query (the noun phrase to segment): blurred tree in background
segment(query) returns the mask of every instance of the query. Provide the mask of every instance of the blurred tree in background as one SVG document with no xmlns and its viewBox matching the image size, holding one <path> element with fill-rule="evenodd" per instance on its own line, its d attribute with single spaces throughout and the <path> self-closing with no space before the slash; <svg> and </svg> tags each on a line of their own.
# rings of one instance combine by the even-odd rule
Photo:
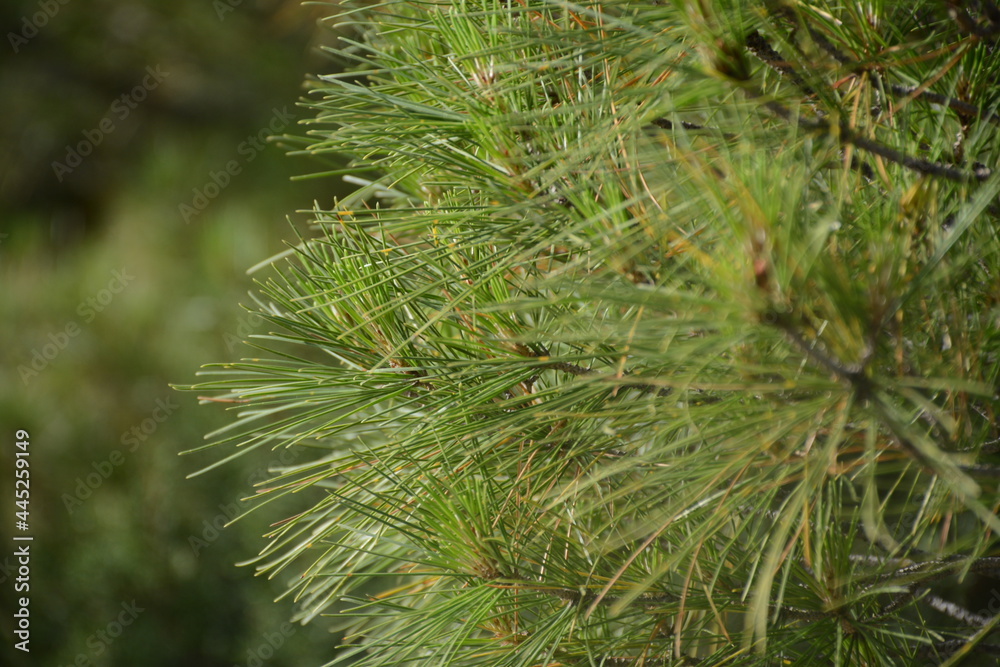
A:
<svg viewBox="0 0 1000 667">
<path fill-rule="evenodd" d="M 191 377 L 191 368 L 220 357 L 237 357 L 237 341 L 263 326 L 240 307 L 251 284 L 245 269 L 283 247 L 289 213 L 313 201 L 331 203 L 337 184 L 289 181 L 315 165 L 289 159 L 267 136 L 293 132 L 306 73 L 337 71 L 337 64 L 317 53 L 331 33 L 315 24 L 320 12 L 286 1 L 140 3 L 123 0 L 51 2 L 5 2 L 0 9 L 0 88 L 5 92 L 0 125 L 0 271 L 3 277 L 0 412 L 4 441 L 0 451 L 4 549 L 0 554 L 0 598 L 6 616 L 14 607 L 16 566 L 9 539 L 13 527 L 13 433 L 24 428 L 31 434 L 32 635 L 30 656 L 15 650 L 9 614 L 0 627 L 0 665 L 197 666 L 230 667 L 263 658 L 266 665 L 319 664 L 335 640 L 322 628 L 285 627 L 292 605 L 272 600 L 285 587 L 254 578 L 250 569 L 235 569 L 274 517 L 254 517 L 219 531 L 271 467 L 289 461 L 264 459 L 188 482 L 199 461 L 177 457 L 223 423 L 219 416 L 195 408 L 195 396 L 178 396 L 167 384 Z M 216 195 L 187 221 L 181 207 L 207 191 Z M 231 161 L 239 168 L 223 187 L 217 188 Z M 137 615 L 124 629 L 114 624 L 129 610 Z"/>
<path fill-rule="evenodd" d="M 263 573 L 291 573 L 301 621 L 340 610 L 351 648 L 340 659 L 366 665 L 985 665 L 997 662 L 997 530 L 1000 243 L 999 194 L 1000 9 L 990 0 L 965 7 L 946 2 L 567 2 L 482 0 L 465 2 L 390 2 L 341 18 L 358 32 L 341 50 L 355 71 L 324 78 L 304 152 L 349 156 L 357 192 L 313 213 L 321 231 L 304 235 L 264 286 L 258 302 L 270 334 L 255 339 L 254 358 L 213 369 L 197 391 L 237 411 L 238 419 L 214 440 L 228 458 L 261 461 L 280 452 L 300 452 L 270 483 L 260 508 L 285 514 L 256 562 Z"/>
</svg>

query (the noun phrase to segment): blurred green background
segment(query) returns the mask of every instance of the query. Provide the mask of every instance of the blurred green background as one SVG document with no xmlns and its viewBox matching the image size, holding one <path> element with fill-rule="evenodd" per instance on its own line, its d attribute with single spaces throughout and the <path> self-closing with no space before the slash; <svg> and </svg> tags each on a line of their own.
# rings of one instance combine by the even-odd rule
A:
<svg viewBox="0 0 1000 667">
<path fill-rule="evenodd" d="M 344 186 L 331 179 L 290 180 L 319 166 L 287 155 L 277 141 L 262 148 L 253 137 L 305 132 L 291 121 L 311 115 L 295 103 L 304 96 L 306 75 L 334 72 L 338 66 L 319 52 L 334 37 L 318 20 L 333 13 L 333 6 L 301 6 L 298 1 L 186 0 L 158 4 L 115 0 L 38 0 L 5 2 L 0 10 L 3 39 L 0 61 L 0 274 L 4 283 L 0 311 L 4 362 L 0 368 L 0 474 L 4 514 L 0 527 L 0 598 L 2 606 L 0 665 L 320 665 L 331 658 L 337 639 L 320 619 L 306 627 L 285 624 L 293 613 L 292 600 L 274 601 L 286 582 L 255 577 L 251 567 L 234 567 L 263 547 L 262 533 L 281 516 L 263 511 L 218 532 L 237 504 L 278 460 L 277 454 L 250 457 L 190 480 L 185 477 L 222 454 L 177 455 L 201 444 L 204 434 L 229 422 L 224 406 L 199 406 L 195 395 L 170 390 L 169 383 L 190 384 L 199 365 L 248 356 L 238 340 L 263 328 L 241 308 L 254 284 L 245 270 L 283 249 L 315 201 L 327 207 Z M 33 535 L 30 578 L 31 654 L 14 650 L 15 576 L 13 533 Z M 14 461 L 17 429 L 30 432 L 30 531 L 15 530 Z"/>
</svg>

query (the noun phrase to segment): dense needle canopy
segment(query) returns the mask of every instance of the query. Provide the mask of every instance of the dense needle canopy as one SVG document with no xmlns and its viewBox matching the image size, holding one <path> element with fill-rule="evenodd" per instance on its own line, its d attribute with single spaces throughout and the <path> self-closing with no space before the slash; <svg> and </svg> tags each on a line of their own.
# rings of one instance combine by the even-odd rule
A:
<svg viewBox="0 0 1000 667">
<path fill-rule="evenodd" d="M 999 618 L 977 591 L 997 585 L 998 383 L 1000 336 L 1000 132 L 1000 10 L 989 0 L 965 6 L 943 2 L 561 2 L 389 2 L 344 10 L 338 18 L 349 71 L 317 83 L 301 152 L 329 160 L 329 172 L 360 186 L 348 199 L 315 208 L 315 234 L 295 241 L 262 284 L 258 302 L 272 333 L 253 337 L 260 357 L 210 368 L 198 391 L 233 404 L 237 419 L 207 445 L 226 449 L 220 461 L 289 446 L 309 452 L 263 487 L 258 499 L 287 509 L 255 563 L 268 575 L 288 570 L 302 620 L 331 613 L 347 634 L 336 664 L 505 666 L 994 664 Z"/>
</svg>

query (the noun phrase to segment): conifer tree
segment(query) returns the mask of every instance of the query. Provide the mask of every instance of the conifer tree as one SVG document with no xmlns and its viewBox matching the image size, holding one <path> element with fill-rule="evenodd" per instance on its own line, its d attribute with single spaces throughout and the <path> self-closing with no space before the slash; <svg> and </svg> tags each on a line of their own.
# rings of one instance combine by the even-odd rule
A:
<svg viewBox="0 0 1000 667">
<path fill-rule="evenodd" d="M 237 419 L 206 446 L 229 448 L 222 460 L 290 446 L 304 451 L 257 494 L 285 511 L 255 562 L 266 575 L 293 573 L 299 621 L 329 614 L 347 635 L 334 663 L 371 666 L 995 665 L 1000 621 L 988 590 L 1000 585 L 997 397 L 1000 362 L 1000 132 L 1000 8 L 991 0 L 976 2 L 621 1 L 471 0 L 379 3 L 341 9 L 343 74 L 323 77 L 308 103 L 314 110 L 299 152 L 331 161 L 327 174 L 358 184 L 353 195 L 314 211 L 315 233 L 296 239 L 261 286 L 258 304 L 269 331 L 252 339 L 256 357 L 211 368 L 197 390 L 234 405 Z"/>
</svg>

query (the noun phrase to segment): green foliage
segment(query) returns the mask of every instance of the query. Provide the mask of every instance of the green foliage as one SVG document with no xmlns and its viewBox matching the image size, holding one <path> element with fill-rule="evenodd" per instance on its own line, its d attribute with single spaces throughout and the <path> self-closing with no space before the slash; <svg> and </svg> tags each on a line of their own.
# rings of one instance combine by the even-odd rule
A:
<svg viewBox="0 0 1000 667">
<path fill-rule="evenodd" d="M 239 418 L 210 444 L 235 446 L 230 458 L 257 448 L 306 447 L 311 460 L 280 471 L 260 496 L 266 501 L 310 505 L 275 528 L 256 563 L 269 575 L 292 567 L 302 620 L 340 611 L 349 646 L 336 661 L 368 665 L 834 665 L 969 664 L 997 650 L 989 638 L 1000 617 L 976 611 L 973 584 L 997 573 L 997 395 L 1000 268 L 997 194 L 1000 12 L 988 1 L 975 13 L 937 2 L 890 3 L 498 2 L 388 2 L 340 16 L 356 33 L 337 54 L 356 64 L 347 74 L 322 78 L 302 153 L 351 157 L 343 174 L 362 187 L 331 210 L 316 210 L 316 237 L 300 239 L 262 289 L 260 304 L 274 331 L 255 340 L 267 357 L 217 366 L 197 389 L 237 403 Z"/>
</svg>

